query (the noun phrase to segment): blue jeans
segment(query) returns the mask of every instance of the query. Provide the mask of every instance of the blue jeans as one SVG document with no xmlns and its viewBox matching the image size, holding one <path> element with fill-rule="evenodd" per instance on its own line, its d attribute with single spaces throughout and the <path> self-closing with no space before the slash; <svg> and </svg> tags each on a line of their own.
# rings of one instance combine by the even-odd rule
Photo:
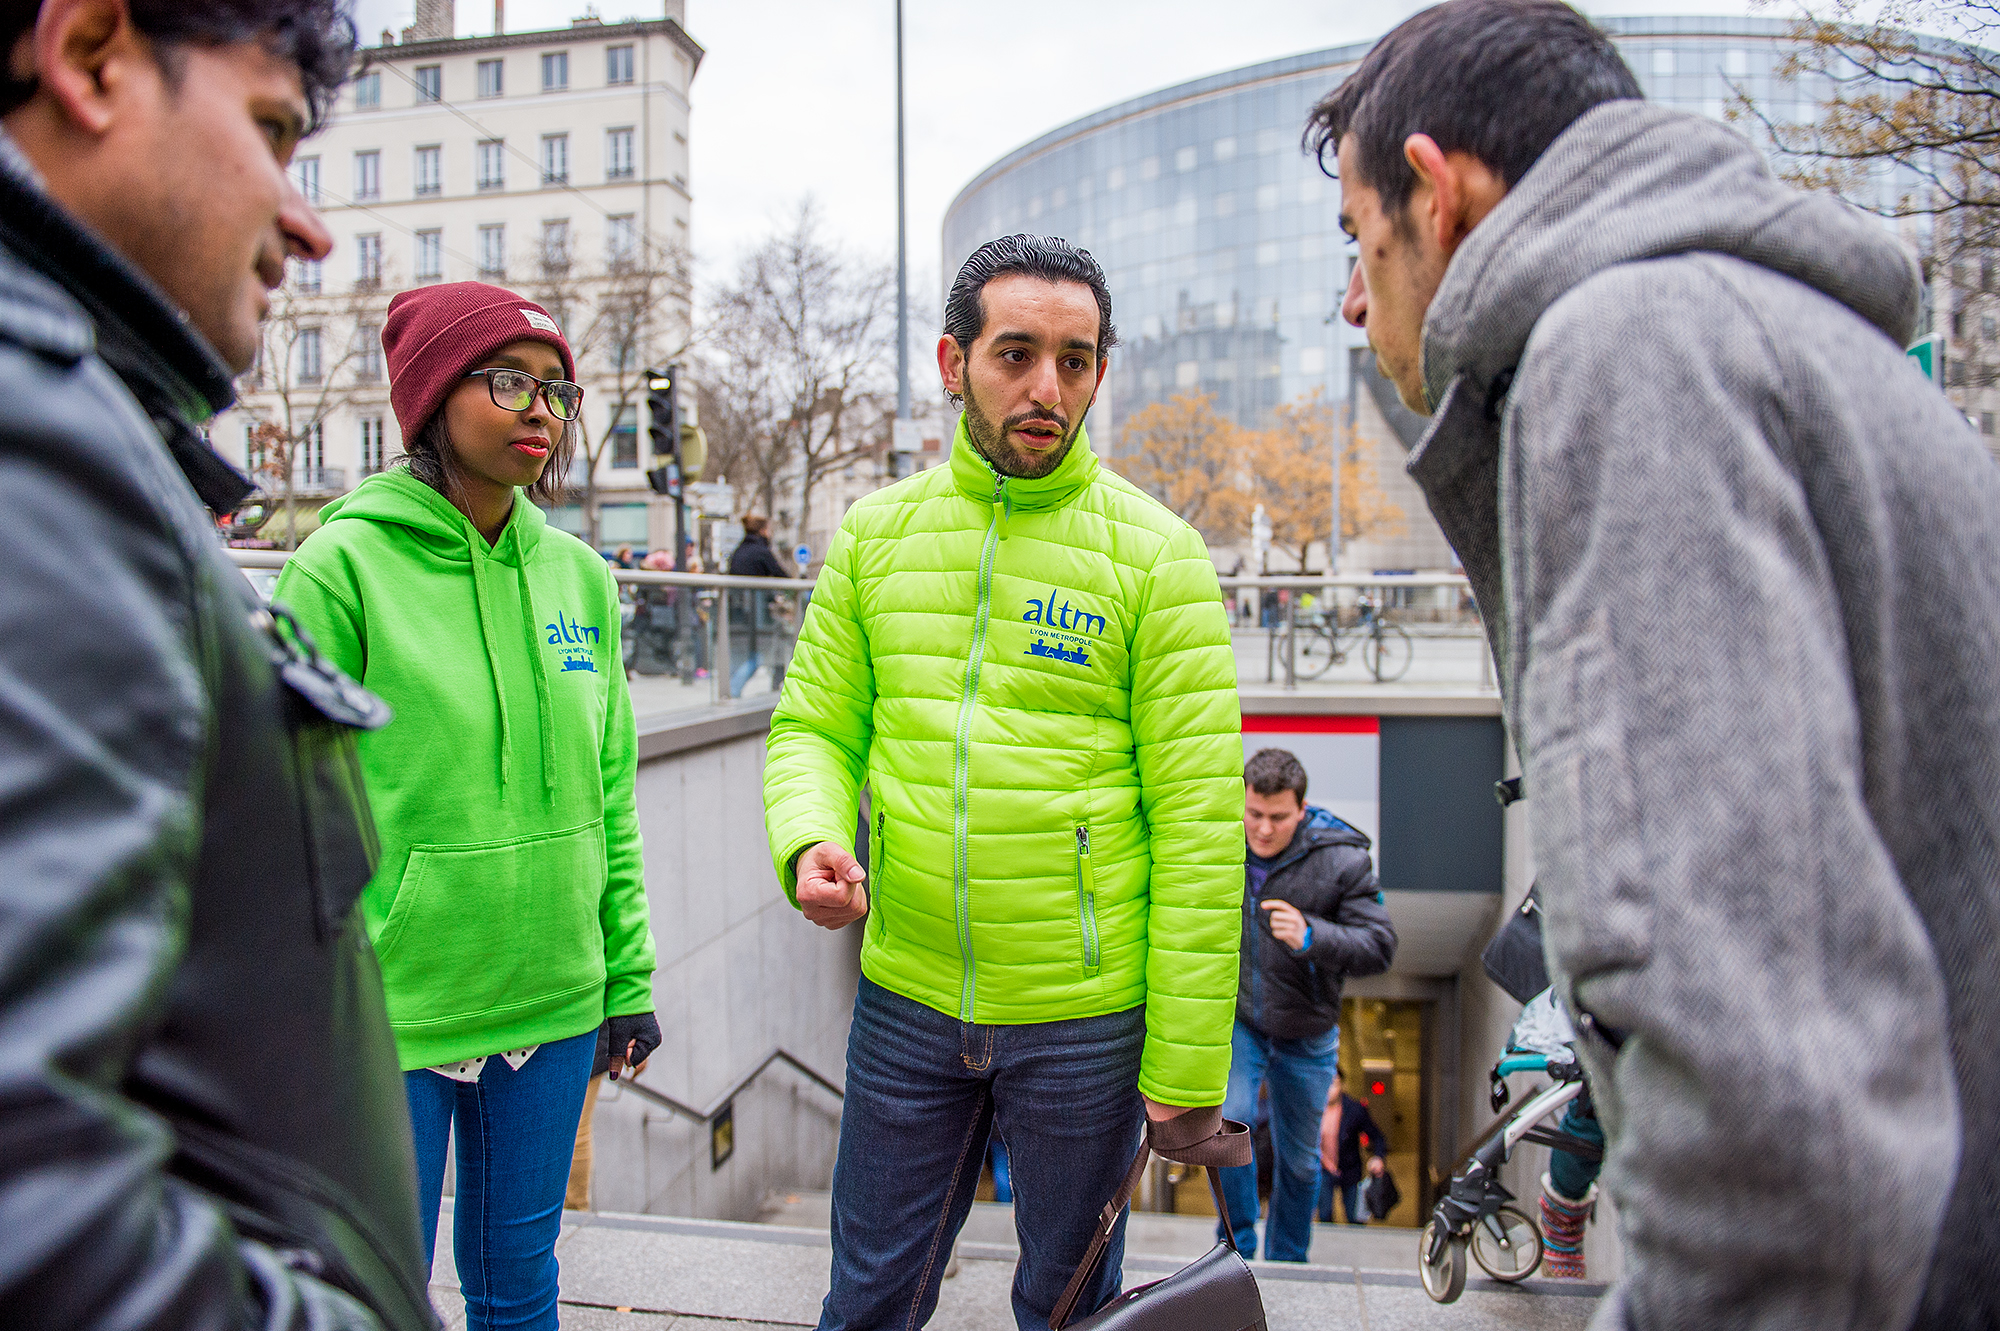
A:
<svg viewBox="0 0 2000 1331">
<path fill-rule="evenodd" d="M 745 686 L 761 665 L 760 655 L 753 649 L 744 659 L 736 663 L 731 673 L 729 697 L 740 697 Z"/>
<path fill-rule="evenodd" d="M 1265 1228 L 1265 1257 L 1268 1261 L 1307 1261 L 1320 1172 L 1319 1127 L 1337 1063 L 1339 1038 L 1337 1026 L 1321 1036 L 1294 1040 L 1270 1039 L 1238 1021 L 1234 1026 L 1225 1116 L 1238 1122 L 1255 1123 L 1260 1084 L 1268 1083 L 1273 1160 L 1270 1215 Z M 1239 1252 L 1247 1259 L 1255 1254 L 1258 1202 L 1255 1164 L 1221 1169 L 1221 1185 Z"/>
<path fill-rule="evenodd" d="M 1317 1205 L 1318 1219 L 1323 1222 L 1335 1221 L 1334 1204 L 1337 1195 L 1344 1209 L 1346 1224 L 1361 1225 L 1367 1222 L 1361 1200 L 1362 1181 L 1358 1180 L 1351 1184 L 1344 1184 L 1322 1165 L 1321 1169 Z"/>
<path fill-rule="evenodd" d="M 1012 1307 L 1020 1331 L 1045 1331 L 1050 1314 L 1089 1243 L 1099 1213 L 1117 1190 L 1138 1151 L 1144 1114 L 1137 1086 L 1145 1029 L 1142 1009 L 1065 1021 L 1009 1026 L 966 1024 L 861 978 L 853 1012 L 839 1150 L 833 1178 L 831 1283 L 819 1324 L 821 1331 L 914 1330 L 933 1314 L 953 1243 L 971 1207 L 989 1137 L 996 1118 L 1006 1142 L 1021 1256 L 1012 1287 Z M 1119 1290 L 1124 1234 L 1122 1217 L 1077 1311 L 1085 1316 Z"/>
<path fill-rule="evenodd" d="M 426 1269 L 433 1258 L 448 1137 L 455 1123 L 457 1175 L 453 1245 L 470 1331 L 504 1327 L 553 1331 L 557 1327 L 558 1265 L 554 1254 L 579 1119 L 596 1047 L 596 1030 L 541 1045 L 517 1072 L 498 1054 L 488 1058 L 476 1083 L 461 1083 L 424 1069 L 404 1074 L 415 1142 Z"/>
</svg>

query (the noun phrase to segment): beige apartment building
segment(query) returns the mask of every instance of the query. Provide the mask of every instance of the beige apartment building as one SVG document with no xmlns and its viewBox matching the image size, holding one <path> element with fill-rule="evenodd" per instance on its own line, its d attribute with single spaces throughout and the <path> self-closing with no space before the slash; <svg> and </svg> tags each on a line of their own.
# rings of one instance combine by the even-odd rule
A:
<svg viewBox="0 0 2000 1331">
<path fill-rule="evenodd" d="M 607 23 L 588 16 L 557 30 L 506 32 L 498 4 L 494 34 L 455 39 L 453 0 L 419 0 L 415 24 L 366 48 L 326 130 L 303 145 L 293 167 L 301 188 L 323 213 L 335 246 L 323 263 L 296 263 L 274 302 L 260 363 L 243 381 L 241 403 L 212 424 L 213 443 L 258 480 L 271 517 L 260 534 L 285 545 L 289 505 L 301 536 L 315 526 L 317 508 L 399 455 L 402 443 L 390 403 L 378 332 L 396 292 L 429 283 L 475 279 L 510 287 L 550 308 L 573 345 L 585 394 L 581 437 L 596 466 L 580 451 L 570 479 L 584 501 L 556 511 L 557 524 L 582 533 L 594 514 L 599 546 L 650 545 L 663 531 L 643 475 L 653 465 L 645 420 L 645 369 L 677 359 L 689 343 L 689 89 L 704 52 L 684 31 L 684 0 L 667 0 L 660 20 Z M 680 397 L 691 416 L 693 392 Z"/>
</svg>

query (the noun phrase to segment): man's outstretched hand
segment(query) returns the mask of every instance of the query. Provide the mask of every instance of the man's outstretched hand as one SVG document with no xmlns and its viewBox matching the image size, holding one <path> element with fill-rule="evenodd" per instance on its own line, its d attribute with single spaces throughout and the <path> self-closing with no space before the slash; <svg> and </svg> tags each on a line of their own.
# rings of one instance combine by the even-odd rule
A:
<svg viewBox="0 0 2000 1331">
<path fill-rule="evenodd" d="M 849 851 L 834 842 L 822 842 L 805 850 L 796 861 L 796 898 L 806 918 L 825 929 L 839 929 L 865 916 L 870 908 L 865 885 L 866 872 Z"/>
</svg>

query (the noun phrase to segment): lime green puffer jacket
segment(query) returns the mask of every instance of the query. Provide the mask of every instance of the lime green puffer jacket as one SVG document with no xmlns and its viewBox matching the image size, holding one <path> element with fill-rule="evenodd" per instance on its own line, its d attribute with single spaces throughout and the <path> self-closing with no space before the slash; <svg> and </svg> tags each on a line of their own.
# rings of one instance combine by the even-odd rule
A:
<svg viewBox="0 0 2000 1331">
<path fill-rule="evenodd" d="M 858 501 L 829 548 L 771 728 L 765 786 L 768 833 L 781 882 L 794 893 L 793 859 L 816 842 L 852 843 L 862 782 L 871 789 L 870 908 L 862 951 L 862 970 L 877 984 L 967 1022 L 1018 1025 L 1147 1008 L 1140 1090 L 1162 1104 L 1219 1104 L 1228 1074 L 1243 883 L 1241 722 L 1228 628 L 1213 566 L 1196 532 L 1099 462 L 1082 432 L 1057 470 L 1041 479 L 1000 478 L 969 443 L 961 423 L 949 462 Z"/>
</svg>

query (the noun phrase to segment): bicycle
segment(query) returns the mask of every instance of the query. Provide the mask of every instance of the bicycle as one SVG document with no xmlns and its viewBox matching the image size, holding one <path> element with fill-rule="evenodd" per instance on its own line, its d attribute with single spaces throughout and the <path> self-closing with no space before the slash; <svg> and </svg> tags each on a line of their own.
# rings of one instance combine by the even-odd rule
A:
<svg viewBox="0 0 2000 1331">
<path fill-rule="evenodd" d="M 1343 629 L 1339 624 L 1337 609 L 1329 614 L 1317 614 L 1294 624 L 1294 675 L 1298 678 L 1318 678 L 1334 665 L 1344 663 L 1350 651 L 1359 650 L 1362 664 L 1379 684 L 1399 679 L 1407 670 L 1413 654 L 1413 642 L 1405 628 L 1385 620 L 1379 600 L 1365 595 L 1359 599 L 1356 623 Z"/>
<path fill-rule="evenodd" d="M 1468 1272 L 1467 1254 L 1493 1279 L 1512 1284 L 1526 1279 L 1542 1265 L 1543 1238 L 1535 1219 L 1512 1203 L 1517 1199 L 1499 1180 L 1499 1170 L 1522 1140 L 1547 1145 L 1589 1159 L 1602 1159 L 1602 1147 L 1541 1124 L 1565 1108 L 1584 1091 L 1582 1072 L 1571 1050 L 1555 1056 L 1512 1049 L 1492 1070 L 1491 1102 L 1497 1113 L 1511 1097 L 1504 1078 L 1516 1072 L 1543 1071 L 1555 1084 L 1537 1090 L 1513 1114 L 1499 1120 L 1459 1167 L 1419 1238 L 1419 1276 L 1426 1294 L 1438 1303 L 1450 1304 L 1462 1294 Z"/>
</svg>

